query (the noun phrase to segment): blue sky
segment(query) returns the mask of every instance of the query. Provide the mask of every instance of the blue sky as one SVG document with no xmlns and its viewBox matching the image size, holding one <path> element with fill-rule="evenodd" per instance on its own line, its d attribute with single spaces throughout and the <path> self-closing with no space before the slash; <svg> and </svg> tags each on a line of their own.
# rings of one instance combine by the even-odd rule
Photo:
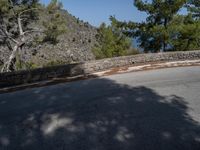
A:
<svg viewBox="0 0 200 150">
<path fill-rule="evenodd" d="M 146 13 L 138 11 L 133 5 L 133 0 L 60 0 L 63 4 L 65 9 L 70 13 L 75 16 L 78 17 L 82 20 L 86 21 L 95 26 L 99 26 L 102 22 L 109 23 L 109 17 L 110 15 L 114 15 L 117 19 L 122 21 L 126 20 L 130 20 L 140 22 L 146 19 Z M 49 0 L 40 0 L 42 3 L 47 4 L 51 1 Z M 183 14 L 186 11 L 182 11 Z"/>
<path fill-rule="evenodd" d="M 124 20 L 128 20 L 141 21 L 145 19 L 145 13 L 139 12 L 133 5 L 133 0 L 60 0 L 63 4 L 65 9 L 73 15 L 85 21 L 87 21 L 91 24 L 95 26 L 99 25 L 103 22 L 109 23 L 109 16 L 111 15 L 115 15 L 117 19 L 124 21 Z M 47 4 L 51 0 L 41 0 L 41 2 Z"/>
</svg>

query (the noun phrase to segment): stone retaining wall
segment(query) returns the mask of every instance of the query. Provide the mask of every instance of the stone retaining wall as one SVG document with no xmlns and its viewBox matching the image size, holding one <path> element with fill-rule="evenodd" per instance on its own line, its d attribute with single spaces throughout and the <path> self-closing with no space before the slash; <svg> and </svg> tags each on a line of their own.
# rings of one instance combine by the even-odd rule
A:
<svg viewBox="0 0 200 150">
<path fill-rule="evenodd" d="M 28 71 L 21 71 L 17 72 L 5 73 L 0 74 L 0 88 L 16 85 L 35 82 L 39 81 L 46 80 L 53 78 L 64 77 L 71 77 L 80 75 L 84 75 L 96 72 L 105 70 L 116 67 L 120 67 L 135 64 L 145 63 L 156 62 L 169 61 L 190 60 L 200 59 L 200 50 L 196 51 L 178 52 L 159 53 L 153 54 L 142 54 L 130 56 L 119 57 L 107 59 L 92 61 L 81 63 L 58 66 L 43 68 L 36 69 Z"/>
<path fill-rule="evenodd" d="M 32 83 L 34 82 L 46 80 L 54 78 L 65 77 L 72 77 L 78 75 L 84 74 L 83 70 L 82 69 L 82 63 L 78 64 L 73 64 L 65 65 L 50 67 L 35 69 L 27 71 L 23 71 L 13 72 L 4 73 L 0 74 L 0 88 L 16 85 L 18 85 L 28 83 Z"/>
<path fill-rule="evenodd" d="M 88 62 L 84 63 L 84 72 L 87 73 L 91 73 L 100 71 L 116 67 L 126 66 L 128 65 L 146 63 L 154 62 L 171 61 L 190 60 L 200 59 L 200 50 L 196 51 L 177 52 L 158 53 L 143 54 L 140 54 L 131 56 L 127 56 L 112 58 L 99 60 L 93 61 Z"/>
</svg>

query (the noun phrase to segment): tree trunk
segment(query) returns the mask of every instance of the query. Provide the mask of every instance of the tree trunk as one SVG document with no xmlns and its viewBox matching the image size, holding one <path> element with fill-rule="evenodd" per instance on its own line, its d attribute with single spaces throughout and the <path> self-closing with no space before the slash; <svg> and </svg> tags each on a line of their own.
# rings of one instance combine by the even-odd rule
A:
<svg viewBox="0 0 200 150">
<path fill-rule="evenodd" d="M 165 52 L 167 47 L 165 35 L 164 34 L 163 41 L 163 52 Z M 164 20 L 164 25 L 166 31 L 167 29 L 168 19 L 166 17 Z"/>
<path fill-rule="evenodd" d="M 164 38 L 163 47 L 163 52 L 166 52 L 166 45 L 165 40 Z"/>
<path fill-rule="evenodd" d="M 19 45 L 16 45 L 13 49 L 13 50 L 9 58 L 9 59 L 4 65 L 1 71 L 2 72 L 10 72 L 16 70 L 14 68 L 16 59 L 16 55 L 19 48 Z"/>
</svg>

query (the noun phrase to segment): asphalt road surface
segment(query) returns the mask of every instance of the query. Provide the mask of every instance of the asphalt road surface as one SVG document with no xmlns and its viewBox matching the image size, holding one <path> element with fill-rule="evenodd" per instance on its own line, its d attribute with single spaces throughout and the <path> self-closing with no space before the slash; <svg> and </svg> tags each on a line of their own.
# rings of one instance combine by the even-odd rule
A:
<svg viewBox="0 0 200 150">
<path fill-rule="evenodd" d="M 184 67 L 182 68 L 174 68 L 137 72 L 127 73 L 68 83 L 64 83 L 46 87 L 29 89 L 5 94 L 0 94 L 0 150 L 200 150 L 200 67 Z"/>
</svg>

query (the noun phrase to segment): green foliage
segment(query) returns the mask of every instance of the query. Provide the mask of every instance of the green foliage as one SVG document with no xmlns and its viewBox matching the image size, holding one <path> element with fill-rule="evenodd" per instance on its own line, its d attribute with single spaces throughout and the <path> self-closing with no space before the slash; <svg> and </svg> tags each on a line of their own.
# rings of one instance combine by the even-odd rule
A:
<svg viewBox="0 0 200 150">
<path fill-rule="evenodd" d="M 174 20 L 170 23 L 169 27 L 169 31 L 171 36 L 170 40 L 170 44 L 173 45 L 173 50 L 179 51 L 181 50 L 185 51 L 186 50 L 192 50 L 200 48 L 200 21 L 193 20 L 191 15 L 186 16 L 182 16 L 178 15 L 174 17 Z"/>
<path fill-rule="evenodd" d="M 23 70 L 30 70 L 38 68 L 38 66 L 32 62 L 23 62 L 18 56 L 17 58 L 15 68 L 16 71 Z"/>
<path fill-rule="evenodd" d="M 188 5 L 187 6 L 188 10 L 192 13 L 193 18 L 200 19 L 200 1 L 198 0 L 188 0 Z"/>
<path fill-rule="evenodd" d="M 45 28 L 45 37 L 44 41 L 48 41 L 52 43 L 52 44 L 56 44 L 58 42 L 58 38 L 59 36 L 67 31 L 65 19 L 63 17 L 61 13 L 62 4 L 57 1 L 59 0 L 52 0 L 48 6 L 47 5 L 47 9 L 48 21 L 44 22 L 43 23 L 43 24 Z"/>
<path fill-rule="evenodd" d="M 3 15 L 4 15 L 9 12 L 9 4 L 8 0 L 1 0 L 0 3 L 0 14 Z"/>
<path fill-rule="evenodd" d="M 21 60 L 19 53 L 16 55 L 16 56 L 15 70 L 17 71 L 22 70 L 29 70 L 33 69 L 38 68 L 38 66 L 32 62 L 25 62 Z"/>
<path fill-rule="evenodd" d="M 25 65 L 26 70 L 30 70 L 38 68 L 38 66 L 32 62 L 26 62 Z"/>
<path fill-rule="evenodd" d="M 141 23 L 133 22 L 123 22 L 117 21 L 117 27 L 123 30 L 123 32 L 131 37 L 138 39 L 139 46 L 144 49 L 145 52 L 154 52 L 175 50 L 191 50 L 200 48 L 199 45 L 199 38 L 200 32 L 199 30 L 200 26 L 198 17 L 199 11 L 199 7 L 200 1 L 192 0 L 156 0 L 148 1 L 138 0 L 134 0 L 134 4 L 138 9 L 138 10 L 146 12 L 148 16 L 147 15 L 146 21 Z M 178 15 L 178 11 L 186 5 L 192 13 L 184 16 Z"/>
<path fill-rule="evenodd" d="M 145 51 L 152 51 L 156 52 L 161 50 L 166 51 L 167 49 L 168 44 L 170 35 L 169 36 L 168 27 L 169 23 L 171 22 L 174 16 L 183 6 L 186 2 L 186 0 L 164 0 L 166 1 L 160 0 L 152 0 L 154 1 L 148 3 L 141 0 L 135 0 L 135 5 L 139 10 L 144 11 L 148 13 L 148 16 L 145 24 L 139 25 L 138 28 L 140 32 L 138 32 L 140 36 L 141 45 L 140 46 L 144 48 Z"/>
<path fill-rule="evenodd" d="M 157 0 L 147 1 L 139 0 L 135 0 L 134 3 L 134 4 L 138 9 L 138 10 L 147 12 L 148 16 L 147 21 L 151 23 L 160 24 L 162 24 L 167 25 L 167 24 L 173 17 L 173 15 L 177 13 L 183 6 L 186 2 L 188 0 Z"/>
<path fill-rule="evenodd" d="M 99 43 L 99 45 L 96 45 L 93 50 L 93 52 L 95 55 L 97 59 L 113 57 L 121 56 L 126 55 L 127 51 L 131 46 L 131 40 L 124 35 L 117 27 L 116 29 L 115 22 L 112 22 L 111 26 L 106 26 L 105 23 L 101 24 L 101 25 L 98 30 L 98 34 L 97 36 Z"/>
<path fill-rule="evenodd" d="M 53 60 L 51 61 L 50 61 L 44 65 L 44 67 L 48 67 L 62 65 L 66 64 L 68 63 L 58 60 Z"/>
</svg>

